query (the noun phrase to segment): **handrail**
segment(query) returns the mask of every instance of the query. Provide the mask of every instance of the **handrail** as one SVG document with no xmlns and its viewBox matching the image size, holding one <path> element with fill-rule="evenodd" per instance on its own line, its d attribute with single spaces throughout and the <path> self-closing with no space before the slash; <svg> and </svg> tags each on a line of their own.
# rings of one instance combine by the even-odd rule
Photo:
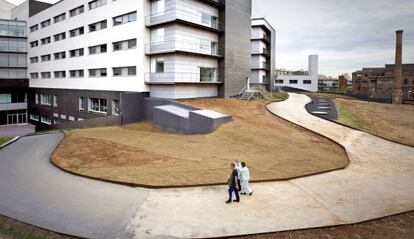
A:
<svg viewBox="0 0 414 239">
<path fill-rule="evenodd" d="M 216 73 L 215 75 L 207 74 L 204 75 L 200 73 L 184 72 L 162 72 L 158 73 L 145 73 L 145 77 L 144 78 L 145 82 L 150 83 L 204 83 L 202 82 L 209 83 L 221 83 L 220 79 L 219 74 Z"/>
<path fill-rule="evenodd" d="M 176 40 L 170 40 L 154 43 L 149 43 L 145 45 L 145 52 L 148 54 L 169 51 L 174 51 L 179 50 L 183 51 L 196 53 L 209 55 L 216 56 L 223 56 L 223 49 L 217 45 L 216 49 L 211 47 L 211 43 L 210 41 L 210 46 L 204 46 L 199 42 L 194 42 L 178 39 L 174 39 Z"/>
<path fill-rule="evenodd" d="M 202 22 L 202 20 L 199 15 L 192 12 L 187 11 L 179 9 L 177 9 L 177 6 L 174 6 L 174 9 L 154 14 L 147 15 L 146 18 L 146 24 L 147 26 L 166 22 L 178 19 L 181 20 L 194 23 L 218 30 L 223 30 L 223 24 L 217 20 L 218 21 L 211 21 L 211 24 L 207 24 Z"/>
</svg>

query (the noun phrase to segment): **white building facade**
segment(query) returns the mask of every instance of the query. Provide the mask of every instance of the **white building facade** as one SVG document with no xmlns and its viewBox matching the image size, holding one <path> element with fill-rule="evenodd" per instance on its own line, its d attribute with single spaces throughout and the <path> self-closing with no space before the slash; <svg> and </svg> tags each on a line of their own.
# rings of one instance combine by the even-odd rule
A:
<svg viewBox="0 0 414 239">
<path fill-rule="evenodd" d="M 88 0 L 63 0 L 33 16 L 28 19 L 29 37 L 28 68 L 31 92 L 30 96 L 31 118 L 41 123 L 50 125 L 63 121 L 78 121 L 103 116 L 118 116 L 122 114 L 121 95 L 126 92 L 138 92 L 150 97 L 175 99 L 205 97 L 228 96 L 224 86 L 226 82 L 233 83 L 230 74 L 224 70 L 226 64 L 224 46 L 228 42 L 224 36 L 226 26 L 221 22 L 232 14 L 227 14 L 235 6 L 242 5 L 250 20 L 251 0 L 236 1 L 232 0 L 225 4 L 230 6 L 226 8 L 223 0 Z M 246 41 L 250 40 L 246 35 Z"/>
<path fill-rule="evenodd" d="M 250 83 L 255 84 L 265 85 L 271 87 L 271 80 L 274 74 L 275 68 L 275 43 L 276 33 L 273 27 L 267 22 L 265 18 L 252 18 L 251 39 L 251 72 Z"/>
<path fill-rule="evenodd" d="M 291 72 L 286 71 L 281 74 L 277 74 L 275 78 L 275 87 L 284 89 L 289 90 L 298 90 L 303 91 L 318 92 L 318 55 L 308 55 L 308 70 L 307 74 L 302 74 L 298 75 Z"/>
</svg>

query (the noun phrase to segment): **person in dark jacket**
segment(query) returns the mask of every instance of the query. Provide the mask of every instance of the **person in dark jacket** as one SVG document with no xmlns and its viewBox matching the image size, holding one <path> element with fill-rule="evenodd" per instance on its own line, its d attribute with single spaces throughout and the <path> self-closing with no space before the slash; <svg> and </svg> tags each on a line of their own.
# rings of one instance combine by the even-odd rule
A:
<svg viewBox="0 0 414 239">
<path fill-rule="evenodd" d="M 233 192 L 235 193 L 236 197 L 237 198 L 233 201 L 236 202 L 240 202 L 240 199 L 238 190 L 240 187 L 240 185 L 238 183 L 238 172 L 236 168 L 236 164 L 235 163 L 231 163 L 230 165 L 231 171 L 228 178 L 228 184 L 229 188 L 228 191 L 229 195 L 229 199 L 225 202 L 227 203 L 231 203 L 232 201 L 232 196 Z"/>
</svg>

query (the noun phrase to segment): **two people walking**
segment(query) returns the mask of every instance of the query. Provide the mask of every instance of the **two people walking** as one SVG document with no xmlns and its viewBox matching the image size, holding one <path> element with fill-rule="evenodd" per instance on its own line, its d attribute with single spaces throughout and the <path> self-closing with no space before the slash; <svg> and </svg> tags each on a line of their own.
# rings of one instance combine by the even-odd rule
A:
<svg viewBox="0 0 414 239">
<path fill-rule="evenodd" d="M 230 164 L 231 171 L 228 178 L 228 184 L 229 188 L 228 191 L 229 195 L 229 199 L 225 202 L 227 203 L 231 203 L 232 201 L 232 196 L 234 192 L 236 197 L 237 198 L 233 201 L 235 202 L 240 202 L 239 190 L 240 192 L 241 190 L 241 194 L 245 195 L 249 194 L 250 197 L 253 193 L 249 186 L 250 175 L 249 170 L 245 162 L 241 162 L 241 164 L 237 159 L 236 161 Z"/>
</svg>

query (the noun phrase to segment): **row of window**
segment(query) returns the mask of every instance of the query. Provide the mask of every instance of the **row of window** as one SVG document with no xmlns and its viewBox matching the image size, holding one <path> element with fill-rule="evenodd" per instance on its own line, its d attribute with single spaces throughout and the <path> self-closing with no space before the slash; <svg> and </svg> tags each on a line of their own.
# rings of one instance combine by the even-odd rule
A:
<svg viewBox="0 0 414 239">
<path fill-rule="evenodd" d="M 136 66 L 129 66 L 125 67 L 114 67 L 112 68 L 113 76 L 115 77 L 119 77 L 136 76 Z M 88 69 L 89 77 L 107 77 L 107 68 L 96 68 L 94 69 Z M 69 77 L 72 78 L 80 78 L 84 77 L 84 72 L 83 68 L 78 70 L 69 70 Z M 66 71 L 54 71 L 53 74 L 54 74 L 54 78 L 66 78 Z M 40 75 L 41 78 L 46 79 L 52 78 L 52 72 L 41 72 Z M 38 79 L 39 77 L 39 73 L 37 72 L 34 72 L 30 73 L 30 78 L 33 79 Z"/>
<path fill-rule="evenodd" d="M 114 17 L 113 18 L 113 26 L 116 26 L 131 22 L 136 21 L 137 17 L 137 11 L 129 13 L 120 16 Z M 94 23 L 88 25 L 89 31 L 90 33 L 93 32 L 105 29 L 107 28 L 107 20 L 103 20 L 98 22 Z M 71 30 L 69 30 L 69 37 L 71 38 L 85 34 L 85 30 L 83 26 L 81 27 L 75 28 Z M 66 32 L 60 32 L 62 33 L 55 34 L 53 37 L 55 42 L 60 41 L 66 39 Z M 51 36 L 49 36 L 41 39 L 40 40 L 40 44 L 43 45 L 51 43 Z M 39 46 L 39 41 L 37 40 L 30 42 L 31 49 L 32 48 Z"/>
<path fill-rule="evenodd" d="M 117 42 L 113 42 L 112 45 L 113 51 L 119 51 L 124 50 L 135 49 L 137 44 L 137 40 L 135 39 L 128 39 L 130 40 L 126 40 Z M 89 55 L 99 54 L 102 53 L 106 53 L 107 51 L 107 44 L 102 44 L 100 45 L 92 46 L 88 47 Z M 77 49 L 69 50 L 69 57 L 77 57 L 84 56 L 84 48 L 79 48 Z M 66 57 L 66 52 L 64 51 L 62 52 L 57 52 L 53 54 L 55 60 L 65 59 Z M 40 59 L 42 62 L 46 62 L 51 60 L 51 54 L 45 54 L 47 55 L 42 55 L 41 54 Z M 39 58 L 40 57 L 36 56 L 34 57 L 30 57 L 30 63 L 32 64 L 37 63 L 39 62 Z"/>
<path fill-rule="evenodd" d="M 105 5 L 107 4 L 107 0 L 93 0 L 88 3 L 89 9 L 90 10 L 92 10 Z M 85 12 L 85 5 L 81 5 L 69 11 L 69 15 L 70 17 L 74 17 Z M 55 24 L 65 20 L 66 18 L 66 12 L 60 14 L 53 17 L 53 21 Z M 52 19 L 48 19 L 40 23 L 41 28 L 44 28 L 51 25 Z M 34 24 L 36 25 L 30 26 L 30 32 L 34 32 L 38 30 L 39 28 L 39 24 Z"/>
<path fill-rule="evenodd" d="M 274 83 L 279 84 L 284 84 L 284 80 L 278 79 L 274 81 L 276 82 Z M 289 84 L 298 84 L 298 80 L 289 80 Z M 312 83 L 311 80 L 303 80 L 302 83 L 305 84 L 310 84 Z"/>
<path fill-rule="evenodd" d="M 107 114 L 108 112 L 108 108 L 107 99 L 95 98 L 89 98 L 86 102 L 84 97 L 79 97 L 79 111 L 84 112 L 87 108 L 87 111 L 92 113 Z M 44 94 L 35 94 L 36 104 L 47 105 L 49 106 L 52 105 L 52 95 Z M 51 124 L 52 120 L 47 116 L 41 116 L 34 114 L 30 114 L 30 119 L 35 121 L 39 121 L 46 124 Z M 59 119 L 67 120 L 71 121 L 75 121 L 75 116 L 68 116 L 64 114 L 60 114 L 54 113 L 53 115 L 55 119 L 54 120 L 56 124 Z M 119 100 L 112 100 L 112 115 L 120 115 L 120 105 Z M 55 94 L 53 97 L 53 102 L 56 102 L 56 105 L 53 106 L 57 108 L 57 97 Z M 82 121 L 84 118 L 78 118 L 78 121 Z M 46 102 L 41 101 L 45 100 Z"/>
</svg>

